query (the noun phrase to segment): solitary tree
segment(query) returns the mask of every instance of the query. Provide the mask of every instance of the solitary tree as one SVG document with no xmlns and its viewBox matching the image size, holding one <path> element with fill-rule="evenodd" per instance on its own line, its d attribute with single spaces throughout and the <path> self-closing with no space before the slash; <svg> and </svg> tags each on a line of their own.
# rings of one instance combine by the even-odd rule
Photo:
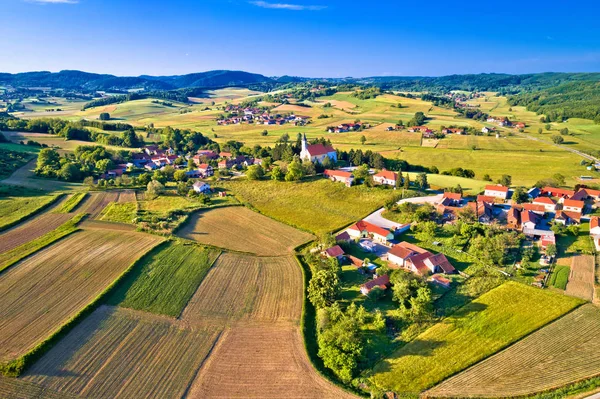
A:
<svg viewBox="0 0 600 399">
<path fill-rule="evenodd" d="M 365 136 L 363 134 L 360 139 L 361 144 L 363 145 L 365 144 L 367 140 Z"/>
<path fill-rule="evenodd" d="M 105 112 L 104 112 L 99 115 L 99 119 L 103 121 L 110 120 L 110 114 Z"/>
<path fill-rule="evenodd" d="M 556 144 L 560 144 L 564 143 L 564 138 L 562 136 L 558 135 L 553 135 L 552 137 L 552 141 Z"/>
</svg>

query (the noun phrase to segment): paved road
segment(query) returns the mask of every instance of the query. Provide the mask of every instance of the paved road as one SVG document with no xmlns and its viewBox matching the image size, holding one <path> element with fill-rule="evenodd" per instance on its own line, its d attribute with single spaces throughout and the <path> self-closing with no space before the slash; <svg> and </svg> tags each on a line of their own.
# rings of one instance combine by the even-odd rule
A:
<svg viewBox="0 0 600 399">
<path fill-rule="evenodd" d="M 394 229 L 403 225 L 389 220 L 382 217 L 382 212 L 386 209 L 382 208 L 367 216 L 364 220 L 368 222 L 383 228 L 390 229 Z M 406 202 L 415 203 L 435 203 L 440 202 L 443 197 L 443 194 L 439 194 L 434 196 L 419 197 L 409 198 L 398 201 L 398 205 Z"/>
<path fill-rule="evenodd" d="M 585 398 L 586 399 L 600 399 L 600 393 L 599 393 L 592 395 Z"/>
</svg>

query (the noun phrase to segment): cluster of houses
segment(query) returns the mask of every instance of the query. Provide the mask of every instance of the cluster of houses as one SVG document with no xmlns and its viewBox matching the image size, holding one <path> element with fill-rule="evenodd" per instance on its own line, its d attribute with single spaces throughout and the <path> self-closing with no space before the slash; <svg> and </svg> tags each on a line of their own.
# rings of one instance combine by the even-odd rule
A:
<svg viewBox="0 0 600 399">
<path fill-rule="evenodd" d="M 426 126 L 413 126 L 408 128 L 408 132 L 418 133 L 422 133 L 423 138 L 434 138 L 440 135 L 430 128 Z M 466 134 L 465 128 L 442 128 L 441 131 L 441 135 L 446 135 L 457 134 L 461 135 Z"/>
<path fill-rule="evenodd" d="M 526 127 L 526 124 L 522 122 L 512 122 L 506 117 L 493 116 L 489 116 L 486 121 L 490 123 L 496 124 L 501 127 L 513 127 L 517 129 L 522 129 Z"/>
<path fill-rule="evenodd" d="M 337 126 L 330 126 L 325 129 L 329 133 L 341 133 L 354 131 L 358 131 L 364 128 L 369 128 L 365 125 L 359 122 L 356 122 L 352 123 L 344 123 L 340 124 Z"/>
<path fill-rule="evenodd" d="M 351 171 L 337 170 L 332 170 L 328 169 L 324 171 L 323 176 L 335 182 L 340 182 L 344 184 L 348 187 L 352 185 L 355 179 L 354 175 Z M 379 172 L 373 175 L 373 181 L 377 184 L 382 185 L 386 185 L 390 186 L 395 187 L 399 178 L 399 174 L 395 172 L 383 169 Z"/>
<path fill-rule="evenodd" d="M 378 244 L 386 249 L 377 255 L 392 269 L 402 269 L 416 274 L 423 277 L 429 277 L 430 281 L 448 288 L 452 282 L 445 275 L 454 274 L 458 272 L 443 253 L 435 254 L 416 245 L 404 241 L 399 243 L 394 242 L 396 235 L 406 231 L 410 228 L 410 224 L 403 225 L 392 231 L 362 220 L 349 227 L 343 232 L 336 236 L 336 242 L 357 243 L 365 252 L 374 252 Z M 369 272 L 374 273 L 377 266 L 373 264 L 365 262 L 346 253 L 338 244 L 323 251 L 323 255 L 327 257 L 333 257 L 343 262 L 348 261 L 355 266 L 361 268 L 366 268 Z M 366 296 L 375 287 L 385 288 L 389 287 L 389 277 L 385 275 L 380 275 L 360 286 L 361 292 Z"/>
<path fill-rule="evenodd" d="M 288 123 L 298 126 L 304 126 L 309 121 L 310 117 L 308 116 L 289 114 L 291 115 L 273 114 L 257 108 L 242 108 L 237 105 L 228 105 L 225 110 L 231 115 L 229 117 L 217 119 L 217 125 L 228 125 L 246 123 L 262 124 L 263 125 L 282 125 Z"/>
</svg>

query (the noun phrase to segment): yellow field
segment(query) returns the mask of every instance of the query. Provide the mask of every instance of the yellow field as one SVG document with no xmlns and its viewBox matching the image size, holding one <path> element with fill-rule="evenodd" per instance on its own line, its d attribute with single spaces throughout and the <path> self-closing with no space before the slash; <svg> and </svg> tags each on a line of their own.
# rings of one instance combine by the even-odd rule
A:
<svg viewBox="0 0 600 399">
<path fill-rule="evenodd" d="M 76 233 L 28 258 L 0 275 L 0 296 L 4 305 L 0 308 L 0 362 L 6 362 L 20 358 L 56 331 L 97 297 L 139 257 L 163 239 L 158 237 L 134 233 L 99 231 L 86 231 Z"/>
<path fill-rule="evenodd" d="M 244 252 L 248 252 L 260 255 L 281 255 L 292 252 L 294 248 L 306 242 L 310 241 L 313 237 L 309 234 L 280 223 L 244 207 L 234 206 L 199 212 L 191 216 L 190 220 L 180 231 L 177 235 L 202 243 Z"/>
<path fill-rule="evenodd" d="M 426 397 L 504 397 L 526 395 L 557 388 L 583 379 L 600 375 L 600 310 L 592 305 L 585 305 L 551 324 L 534 333 L 503 351 L 479 363 L 467 370 L 445 381 L 427 392 Z"/>
</svg>

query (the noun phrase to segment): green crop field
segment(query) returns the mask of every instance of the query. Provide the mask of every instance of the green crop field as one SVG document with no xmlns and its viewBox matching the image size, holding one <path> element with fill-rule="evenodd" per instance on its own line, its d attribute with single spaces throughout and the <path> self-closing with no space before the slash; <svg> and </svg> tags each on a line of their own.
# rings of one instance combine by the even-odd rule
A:
<svg viewBox="0 0 600 399">
<path fill-rule="evenodd" d="M 179 315 L 202 281 L 219 254 L 219 251 L 193 244 L 176 241 L 170 241 L 158 247 L 145 256 L 115 293 L 109 300 L 111 304 L 175 317 Z"/>
<path fill-rule="evenodd" d="M 123 223 L 132 223 L 136 217 L 137 209 L 137 203 L 119 203 L 113 202 L 108 205 L 100 214 L 99 219 L 103 221 Z"/>
<path fill-rule="evenodd" d="M 69 198 L 61 204 L 60 208 L 57 209 L 56 212 L 61 213 L 69 213 L 73 211 L 86 197 L 89 194 L 85 193 L 76 193 L 72 195 Z"/>
<path fill-rule="evenodd" d="M 368 188 L 364 186 L 354 186 L 349 188 L 340 183 L 333 182 L 320 178 L 315 180 L 296 183 L 266 180 L 262 181 L 234 180 L 215 183 L 217 185 L 233 192 L 242 200 L 266 215 L 295 227 L 317 234 L 321 234 L 341 228 L 350 223 L 367 215 L 385 204 L 397 192 L 393 190 L 378 188 Z"/>
<path fill-rule="evenodd" d="M 554 270 L 550 278 L 549 285 L 560 289 L 565 290 L 567 285 L 570 272 L 570 266 L 563 266 L 557 265 Z"/>
<path fill-rule="evenodd" d="M 0 231 L 34 213 L 47 206 L 57 199 L 55 195 L 36 195 L 28 194 L 30 195 L 18 196 L 12 196 L 0 197 Z"/>
<path fill-rule="evenodd" d="M 583 302 L 577 299 L 560 295 L 512 282 L 507 282 L 466 305 L 451 316 L 427 330 L 412 341 L 375 366 L 371 379 L 379 387 L 405 393 L 417 393 L 466 368 L 492 354 L 559 317 Z"/>
</svg>

